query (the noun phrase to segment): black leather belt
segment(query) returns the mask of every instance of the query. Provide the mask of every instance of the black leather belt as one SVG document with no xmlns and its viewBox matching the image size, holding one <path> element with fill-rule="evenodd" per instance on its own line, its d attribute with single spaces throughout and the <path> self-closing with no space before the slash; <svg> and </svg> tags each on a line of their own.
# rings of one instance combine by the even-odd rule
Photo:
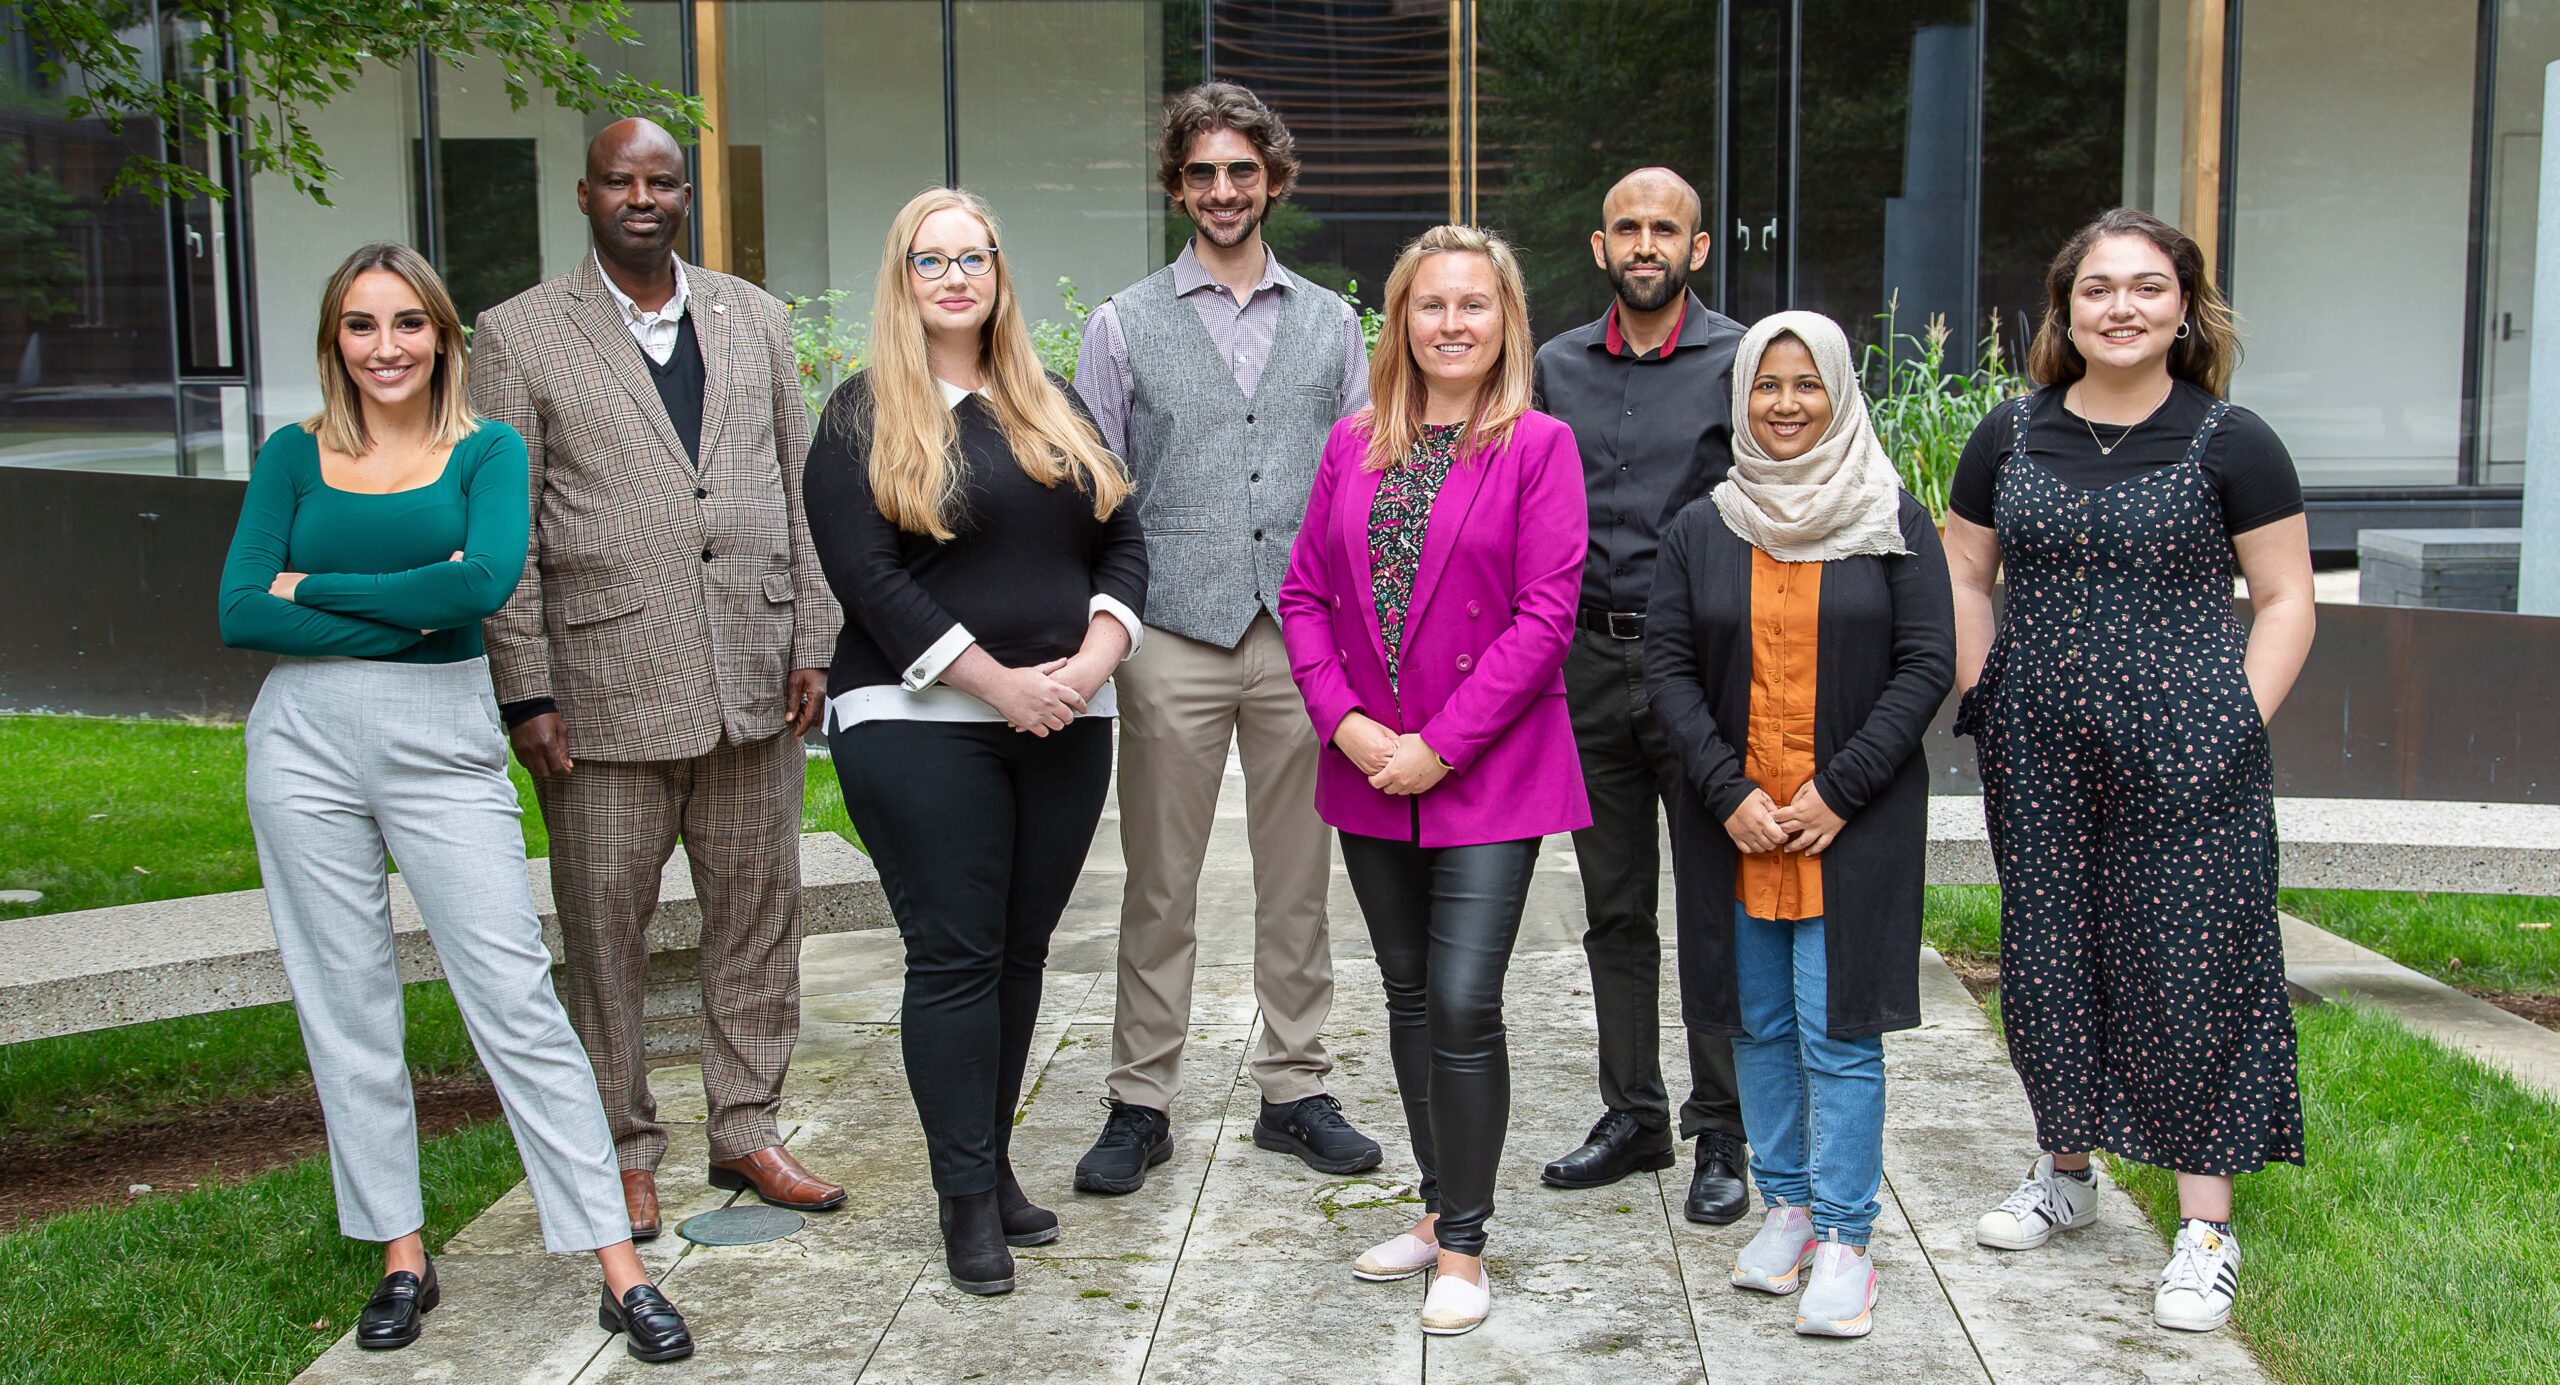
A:
<svg viewBox="0 0 2560 1385">
<path fill-rule="evenodd" d="M 1645 620 L 1645 612 L 1623 612 L 1605 611 L 1592 607 L 1582 607 L 1578 609 L 1577 624 L 1582 628 L 1620 640 L 1630 641 L 1642 639 Z"/>
</svg>

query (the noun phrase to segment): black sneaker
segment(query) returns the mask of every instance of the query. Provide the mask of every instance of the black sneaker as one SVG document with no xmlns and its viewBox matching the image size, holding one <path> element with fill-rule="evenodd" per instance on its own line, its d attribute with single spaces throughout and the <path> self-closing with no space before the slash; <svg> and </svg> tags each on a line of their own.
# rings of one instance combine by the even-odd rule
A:
<svg viewBox="0 0 2560 1385">
<path fill-rule="evenodd" d="M 1377 1167 L 1383 1159 L 1379 1144 L 1355 1130 L 1341 1114 L 1339 1101 L 1329 1095 L 1319 1094 L 1283 1106 L 1263 1101 L 1252 1134 L 1253 1143 L 1260 1148 L 1293 1154 L 1315 1170 L 1330 1174 L 1350 1174 Z"/>
<path fill-rule="evenodd" d="M 1079 1191 L 1117 1195 L 1133 1192 L 1144 1185 L 1147 1169 L 1170 1159 L 1173 1149 L 1166 1113 L 1108 1098 L 1102 1102 L 1110 1112 L 1100 1136 L 1075 1169 L 1074 1185 Z"/>
</svg>

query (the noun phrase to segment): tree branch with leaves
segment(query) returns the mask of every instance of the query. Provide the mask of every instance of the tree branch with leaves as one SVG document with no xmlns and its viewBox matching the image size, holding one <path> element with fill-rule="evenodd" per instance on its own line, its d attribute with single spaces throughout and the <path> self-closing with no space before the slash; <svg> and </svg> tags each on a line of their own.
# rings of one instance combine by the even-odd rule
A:
<svg viewBox="0 0 2560 1385">
<path fill-rule="evenodd" d="M 246 171 L 280 173 L 324 206 L 334 171 L 305 120 L 309 112 L 352 90 L 369 65 L 392 67 L 421 49 L 451 66 L 475 56 L 495 60 L 513 109 L 523 110 L 538 87 L 565 108 L 649 117 L 682 134 L 700 128 L 705 112 L 699 99 L 601 68 L 580 49 L 590 37 L 630 46 L 640 43 L 624 0 L 166 0 L 158 20 L 183 55 L 182 72 L 173 73 L 128 37 L 151 35 L 152 9 L 138 0 L 16 0 L 15 16 L 38 50 L 46 77 L 65 83 L 64 114 L 73 119 L 97 119 L 119 134 L 127 121 L 155 121 L 175 146 L 237 134 Z M 166 198 L 226 195 L 202 170 L 152 151 L 129 155 L 108 190 Z"/>
</svg>

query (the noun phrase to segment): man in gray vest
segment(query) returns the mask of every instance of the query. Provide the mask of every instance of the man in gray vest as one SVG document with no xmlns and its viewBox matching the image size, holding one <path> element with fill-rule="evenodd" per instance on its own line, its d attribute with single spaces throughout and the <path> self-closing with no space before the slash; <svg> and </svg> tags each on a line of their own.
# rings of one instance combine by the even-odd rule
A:
<svg viewBox="0 0 2560 1385">
<path fill-rule="evenodd" d="M 1287 127 L 1247 88 L 1213 81 L 1174 97 L 1162 120 L 1159 182 L 1196 231 L 1175 262 L 1111 298 L 1088 319 L 1075 384 L 1108 446 L 1129 464 L 1150 556 L 1146 640 L 1116 674 L 1122 742 L 1118 789 L 1126 870 L 1108 1120 L 1075 1174 L 1080 1191 L 1131 1193 L 1173 1152 L 1168 1117 L 1190 1021 L 1199 879 L 1231 741 L 1243 768 L 1255 886 L 1255 986 L 1264 1028 L 1248 1063 L 1264 1098 L 1252 1139 L 1328 1173 L 1360 1172 L 1380 1163 L 1379 1145 L 1350 1127 L 1324 1085 L 1332 1064 L 1317 1035 L 1333 1000 L 1328 928 L 1329 841 L 1312 805 L 1321 746 L 1293 681 L 1272 608 L 1331 425 L 1369 402 L 1366 352 L 1357 316 L 1342 298 L 1284 269 L 1263 243 L 1261 222 L 1294 181 L 1299 165 Z"/>
</svg>

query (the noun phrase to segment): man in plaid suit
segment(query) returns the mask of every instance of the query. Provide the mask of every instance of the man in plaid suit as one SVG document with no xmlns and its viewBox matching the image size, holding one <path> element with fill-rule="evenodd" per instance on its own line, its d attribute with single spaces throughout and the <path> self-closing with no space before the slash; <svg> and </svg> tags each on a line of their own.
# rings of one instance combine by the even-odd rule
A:
<svg viewBox="0 0 2560 1385">
<path fill-rule="evenodd" d="M 532 773 L 550 834 L 552 882 L 567 943 L 567 1009 L 589 1055 L 615 1137 L 635 1240 L 660 1230 L 654 1172 L 667 1146 L 645 1072 L 643 1002 L 659 873 L 681 838 L 701 900 L 702 1063 L 713 1183 L 806 1211 L 838 1207 L 846 1195 L 783 1151 L 775 1112 L 799 1022 L 799 833 L 804 761 L 800 738 L 822 714 L 826 664 L 842 617 L 822 578 L 806 527 L 799 482 L 810 431 L 782 305 L 753 285 L 676 259 L 692 198 L 681 147 L 658 125 L 626 119 L 596 136 L 577 193 L 595 248 L 575 269 L 486 312 L 475 327 L 470 390 L 476 409 L 521 431 L 530 452 L 534 535 L 522 584 L 484 630 L 495 687 L 516 753 Z"/>
</svg>

